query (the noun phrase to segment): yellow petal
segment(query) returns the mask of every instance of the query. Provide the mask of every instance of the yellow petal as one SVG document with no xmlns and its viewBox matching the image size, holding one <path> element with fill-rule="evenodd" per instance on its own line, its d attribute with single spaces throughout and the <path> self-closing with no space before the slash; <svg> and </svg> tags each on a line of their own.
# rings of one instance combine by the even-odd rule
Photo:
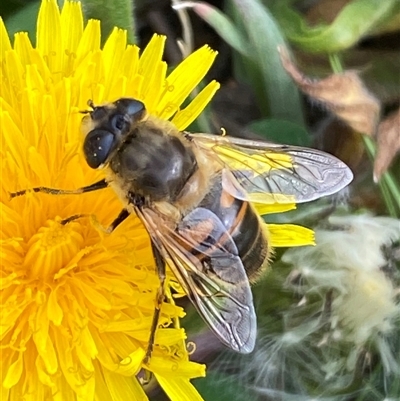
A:
<svg viewBox="0 0 400 401">
<path fill-rule="evenodd" d="M 29 40 L 28 34 L 24 32 L 20 32 L 22 33 L 17 33 L 15 36 L 14 44 L 14 48 L 23 64 L 28 64 L 32 63 L 32 56 L 33 48 Z"/>
<path fill-rule="evenodd" d="M 61 14 L 61 36 L 63 41 L 64 59 L 63 69 L 66 75 L 68 76 L 73 73 L 73 66 L 76 56 L 76 52 L 83 33 L 83 17 L 80 3 L 67 1 L 64 4 Z M 70 21 L 74 21 L 73 25 Z"/>
<path fill-rule="evenodd" d="M 88 56 L 92 52 L 100 50 L 100 41 L 101 37 L 100 34 L 100 21 L 96 20 L 89 20 L 86 26 L 80 39 L 78 47 L 76 53 L 76 65 L 81 63 L 84 58 Z"/>
<path fill-rule="evenodd" d="M 139 348 L 132 353 L 126 358 L 119 363 L 118 371 L 117 372 L 126 376 L 130 376 L 135 375 L 139 372 L 141 365 L 142 362 L 145 356 L 145 352 L 143 348 Z"/>
<path fill-rule="evenodd" d="M 139 73 L 145 75 L 147 72 L 152 70 L 154 63 L 157 63 L 162 57 L 164 49 L 166 38 L 165 36 L 158 35 L 154 35 L 146 47 L 143 51 L 142 55 L 140 56 L 139 65 Z M 150 72 L 149 76 L 152 77 L 152 72 Z"/>
<path fill-rule="evenodd" d="M 105 369 L 104 374 L 105 383 L 110 394 L 112 398 L 107 399 L 109 400 L 118 401 L 125 401 L 129 400 L 140 401 L 148 401 L 148 398 L 142 387 L 139 383 L 136 378 L 122 376 L 110 371 L 106 370 Z"/>
<path fill-rule="evenodd" d="M 296 204 L 294 203 L 262 203 L 253 203 L 253 205 L 256 209 L 258 214 L 262 216 L 267 214 L 280 213 L 296 209 Z M 252 198 L 251 195 L 250 198 Z"/>
<path fill-rule="evenodd" d="M 164 49 L 166 37 L 164 36 L 154 35 L 140 57 L 139 62 L 138 75 L 146 76 L 146 80 L 143 83 L 141 90 L 138 95 L 138 98 L 143 101 L 145 101 L 147 95 L 153 85 L 155 80 L 159 81 L 157 76 L 163 69 L 160 64 L 162 64 L 162 56 Z M 148 109 L 149 112 L 152 112 L 152 109 Z"/>
<path fill-rule="evenodd" d="M 57 4 L 55 0 L 43 0 L 40 7 L 39 12 L 37 28 L 37 48 L 52 72 L 61 72 L 63 63 L 63 45 L 60 14 Z M 59 78 L 61 78 L 61 74 L 59 74 Z"/>
<path fill-rule="evenodd" d="M 193 385 L 187 380 L 179 378 L 166 378 L 155 373 L 155 376 L 158 382 L 170 399 L 172 401 L 204 401 L 202 397 Z"/>
<path fill-rule="evenodd" d="M 172 378 L 182 377 L 183 378 L 190 379 L 196 377 L 201 377 L 205 376 L 205 366 L 200 364 L 188 361 L 182 360 L 172 360 L 160 357 L 153 355 L 149 363 L 149 369 L 154 373 L 165 377 Z"/>
<path fill-rule="evenodd" d="M 18 353 L 16 352 L 13 354 L 17 356 L 17 357 L 15 361 L 10 364 L 8 369 L 4 378 L 2 384 L 5 388 L 10 388 L 14 386 L 19 380 L 22 374 L 23 368 L 23 360 L 22 353 Z"/>
<path fill-rule="evenodd" d="M 157 63 L 155 63 L 150 86 L 148 80 L 144 81 L 138 96 L 141 99 L 145 102 L 147 111 L 151 114 L 153 110 L 155 110 L 158 104 L 160 97 L 162 93 L 164 83 L 167 70 L 167 63 L 160 61 Z"/>
<path fill-rule="evenodd" d="M 156 115 L 164 119 L 169 119 L 174 113 L 178 111 L 179 107 L 192 91 L 204 77 L 210 68 L 218 52 L 213 51 L 207 46 L 203 46 L 203 47 L 194 52 L 179 64 L 166 79 L 165 93 L 158 105 Z"/>
<path fill-rule="evenodd" d="M 78 46 L 80 42 L 83 32 L 83 17 L 80 3 L 73 1 L 65 1 L 61 14 L 61 21 L 62 37 L 65 49 L 66 49 L 71 53 L 76 52 Z M 73 24 L 70 22 L 73 21 Z"/>
<path fill-rule="evenodd" d="M 2 62 L 5 56 L 6 52 L 12 49 L 10 40 L 4 24 L 3 20 L 0 15 L 0 62 Z"/>
<path fill-rule="evenodd" d="M 290 247 L 310 245 L 315 245 L 315 238 L 314 231 L 310 229 L 301 226 L 290 224 L 267 224 L 267 229 L 270 234 L 271 247 Z"/>
<path fill-rule="evenodd" d="M 104 71 L 106 79 L 104 84 L 107 89 L 104 95 L 110 100 L 114 100 L 115 92 L 114 87 L 116 78 L 119 76 L 121 64 L 126 46 L 127 38 L 127 33 L 125 30 L 114 28 L 111 34 L 107 40 L 104 46 L 103 53 L 104 67 Z"/>
<path fill-rule="evenodd" d="M 215 81 L 212 81 L 196 96 L 188 106 L 183 109 L 178 111 L 175 115 L 171 121 L 172 121 L 179 130 L 183 130 L 189 126 L 201 113 L 220 87 L 219 83 Z"/>
</svg>

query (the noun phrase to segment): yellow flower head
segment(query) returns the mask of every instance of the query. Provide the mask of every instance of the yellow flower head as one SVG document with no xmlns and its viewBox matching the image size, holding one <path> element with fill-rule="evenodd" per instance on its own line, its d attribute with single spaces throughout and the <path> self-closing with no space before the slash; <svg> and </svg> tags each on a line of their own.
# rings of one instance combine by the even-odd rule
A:
<svg viewBox="0 0 400 401">
<path fill-rule="evenodd" d="M 114 29 L 104 46 L 100 48 L 100 22 L 92 20 L 84 26 L 80 2 L 66 1 L 61 13 L 55 0 L 43 0 L 38 19 L 36 48 L 32 46 L 26 33 L 17 33 L 13 47 L 0 19 L 0 54 L 1 76 L 0 96 L 1 158 L 1 279 L 0 283 L 1 299 L 1 384 L 0 399 L 49 400 L 146 400 L 147 396 L 135 376 L 142 367 L 149 336 L 159 284 L 148 235 L 138 219 L 133 216 L 123 222 L 113 235 L 104 235 L 96 220 L 105 226 L 113 221 L 121 209 L 120 201 L 111 189 L 74 196 L 57 196 L 30 193 L 11 200 L 8 193 L 23 189 L 41 186 L 70 189 L 85 186 L 101 179 L 103 173 L 88 167 L 81 150 L 80 124 L 90 98 L 96 105 L 126 96 L 141 100 L 149 113 L 163 119 L 169 119 L 182 131 L 201 113 L 220 85 L 214 81 L 207 85 L 190 104 L 181 110 L 182 103 L 208 71 L 216 54 L 206 46 L 193 53 L 167 76 L 167 64 L 162 59 L 165 37 L 155 36 L 141 54 L 136 46 L 126 45 L 126 31 Z M 179 320 L 185 313 L 174 302 L 169 288 L 176 287 L 174 276 L 168 275 L 166 289 L 167 302 L 162 305 L 160 323 L 151 359 L 146 369 L 152 372 L 172 400 L 202 400 L 189 379 L 205 375 L 204 366 L 189 361 L 184 332 L 179 326 Z M 273 246 L 299 245 L 312 242 L 310 231 L 298 227 L 269 225 L 270 241 Z M 284 211 L 295 206 L 270 206 L 262 212 Z M 62 220 L 78 214 L 95 217 L 85 217 L 62 224 Z"/>
<path fill-rule="evenodd" d="M 125 96 L 141 99 L 150 113 L 164 119 L 170 118 L 182 130 L 197 117 L 218 88 L 218 83 L 212 81 L 185 109 L 179 109 L 182 103 L 207 72 L 217 54 L 205 46 L 183 61 L 171 74 L 167 75 L 167 64 L 161 60 L 165 38 L 156 35 L 140 55 L 138 47 L 126 45 L 126 31 L 114 29 L 102 50 L 100 46 L 100 22 L 92 20 L 84 27 L 80 3 L 67 1 L 60 12 L 54 0 L 43 0 L 38 18 L 37 45 L 34 49 L 25 33 L 16 34 L 13 48 L 1 20 L 0 29 L 1 86 L 0 91 L 1 161 L 1 382 L 0 399 L 121 400 L 147 398 L 139 383 L 133 376 L 139 372 L 147 345 L 159 281 L 156 274 L 148 235 L 136 217 L 128 218 L 114 235 L 104 235 L 91 218 L 82 218 L 63 225 L 59 221 L 79 213 L 95 216 L 105 226 L 121 211 L 121 204 L 111 189 L 79 196 L 54 196 L 43 194 L 31 194 L 11 200 L 8 193 L 19 189 L 45 185 L 61 188 L 76 188 L 98 180 L 102 173 L 88 168 L 81 151 L 80 123 L 89 98 L 97 104 Z M 165 327 L 157 330 L 155 347 L 147 369 L 152 372 L 172 399 L 180 399 L 180 393 L 195 401 L 200 397 L 188 379 L 204 375 L 204 366 L 189 362 L 184 340 L 186 335 L 177 322 L 185 313 L 175 305 L 167 287 L 168 303 L 163 304 L 160 324 Z"/>
</svg>

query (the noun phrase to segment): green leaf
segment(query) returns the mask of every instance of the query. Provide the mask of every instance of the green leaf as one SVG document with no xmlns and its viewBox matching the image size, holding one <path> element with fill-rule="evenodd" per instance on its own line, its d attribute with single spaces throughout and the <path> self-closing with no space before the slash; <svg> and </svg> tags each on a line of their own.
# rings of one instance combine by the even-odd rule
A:
<svg viewBox="0 0 400 401">
<path fill-rule="evenodd" d="M 101 31 L 103 42 L 109 36 L 115 26 L 116 27 L 127 30 L 128 34 L 128 43 L 135 43 L 135 34 L 133 12 L 134 1 L 128 0 L 81 0 L 83 5 L 84 14 L 87 19 L 99 19 L 101 22 Z"/>
<path fill-rule="evenodd" d="M 23 31 L 24 32 L 28 32 L 29 37 L 33 45 L 35 43 L 36 35 L 36 26 L 38 13 L 40 5 L 40 1 L 36 1 L 28 4 L 24 7 L 20 9 L 5 20 L 5 25 L 11 39 L 15 33 Z"/>
<path fill-rule="evenodd" d="M 251 84 L 258 98 L 260 108 L 263 116 L 288 120 L 303 125 L 303 118 L 300 97 L 296 86 L 282 67 L 278 51 L 278 46 L 285 46 L 285 41 L 279 27 L 269 11 L 257 0 L 231 0 L 230 6 L 235 22 L 240 30 L 246 33 L 250 57 L 242 57 L 240 70 L 243 74 L 242 78 L 247 78 L 247 82 Z"/>
<path fill-rule="evenodd" d="M 263 115 L 284 119 L 302 124 L 303 120 L 299 94 L 297 88 L 282 67 L 277 49 L 279 45 L 284 45 L 283 36 L 271 15 L 258 0 L 231 0 L 228 6 L 232 18 L 204 2 L 189 2 L 186 6 L 190 7 L 202 18 L 237 52 L 234 56 L 234 69 L 236 78 L 251 85 L 257 97 Z"/>
<path fill-rule="evenodd" d="M 302 16 L 289 5 L 294 0 L 282 0 L 274 3 L 273 13 L 281 25 L 288 39 L 304 50 L 317 53 L 333 53 L 341 51 L 353 46 L 362 38 L 373 30 L 382 25 L 387 23 L 399 9 L 399 0 L 353 0 L 345 6 L 330 25 L 324 24 L 314 27 L 308 26 Z"/>
<path fill-rule="evenodd" d="M 376 36 L 379 35 L 383 35 L 387 33 L 397 32 L 399 30 L 400 24 L 400 6 L 399 6 L 395 14 L 390 17 L 387 21 L 385 21 L 381 24 L 380 24 L 373 30 L 372 35 Z"/>
<path fill-rule="evenodd" d="M 253 122 L 247 127 L 253 132 L 262 136 L 267 140 L 284 144 L 302 146 L 310 146 L 311 142 L 310 137 L 304 126 L 284 120 L 274 119 L 264 119 Z"/>
<path fill-rule="evenodd" d="M 236 27 L 232 21 L 221 11 L 215 7 L 203 2 L 197 2 L 193 4 L 192 9 L 219 34 L 219 36 L 225 40 L 233 49 L 246 56 L 249 56 L 249 47 L 246 39 Z"/>
</svg>

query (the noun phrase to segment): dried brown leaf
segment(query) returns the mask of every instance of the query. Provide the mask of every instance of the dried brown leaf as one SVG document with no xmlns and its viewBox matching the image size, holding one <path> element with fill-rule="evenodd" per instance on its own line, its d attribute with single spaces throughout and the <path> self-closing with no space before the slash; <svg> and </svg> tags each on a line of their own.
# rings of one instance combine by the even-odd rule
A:
<svg viewBox="0 0 400 401">
<path fill-rule="evenodd" d="M 385 171 L 386 171 L 398 152 L 400 151 L 400 108 L 395 112 L 391 113 L 388 117 L 379 124 L 377 136 L 377 148 L 378 148 L 374 164 L 374 180 L 377 182 Z"/>
<path fill-rule="evenodd" d="M 340 74 L 333 74 L 324 79 L 318 80 L 312 79 L 304 75 L 291 61 L 285 49 L 279 48 L 281 59 L 284 68 L 303 92 L 319 102 L 323 103 L 326 108 L 351 127 L 358 132 L 371 136 L 375 134 L 380 112 L 380 103 L 365 87 L 362 81 L 355 71 L 346 71 Z"/>
</svg>

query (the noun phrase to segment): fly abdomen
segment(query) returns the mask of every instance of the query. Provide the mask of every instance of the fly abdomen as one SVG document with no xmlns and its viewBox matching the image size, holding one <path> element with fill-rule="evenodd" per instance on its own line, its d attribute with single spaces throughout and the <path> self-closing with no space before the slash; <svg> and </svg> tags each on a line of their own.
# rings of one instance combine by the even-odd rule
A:
<svg viewBox="0 0 400 401">
<path fill-rule="evenodd" d="M 222 178 L 219 174 L 214 180 L 211 191 L 205 197 L 199 206 L 211 210 L 221 221 L 231 236 L 236 246 L 249 280 L 255 280 L 259 274 L 262 267 L 266 264 L 268 257 L 268 242 L 259 217 L 252 205 L 248 202 L 234 197 L 223 189 L 222 184 Z"/>
<path fill-rule="evenodd" d="M 248 202 L 240 201 L 242 204 L 242 208 L 245 209 L 244 216 L 231 234 L 233 239 L 236 244 L 244 266 L 250 281 L 254 282 L 262 271 L 261 270 L 267 263 L 269 254 L 268 245 L 268 241 L 264 231 L 259 217 L 252 205 Z"/>
</svg>

